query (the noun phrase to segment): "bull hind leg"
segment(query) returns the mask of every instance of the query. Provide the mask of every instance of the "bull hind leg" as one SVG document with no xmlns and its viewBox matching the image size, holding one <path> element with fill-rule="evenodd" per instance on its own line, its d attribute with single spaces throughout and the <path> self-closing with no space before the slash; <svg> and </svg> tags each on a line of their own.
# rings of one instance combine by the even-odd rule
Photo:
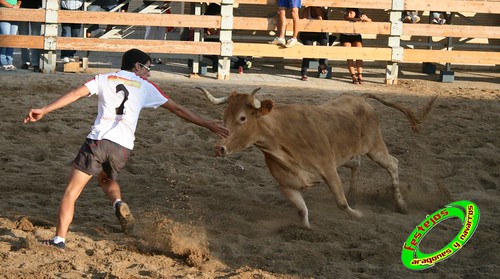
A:
<svg viewBox="0 0 500 279">
<path fill-rule="evenodd" d="M 347 212 L 351 218 L 358 218 L 362 217 L 361 212 L 352 209 L 349 205 L 345 196 L 345 195 L 341 180 L 336 170 L 335 170 L 325 176 L 325 181 L 329 187 L 336 201 L 338 207 L 343 210 Z"/>
<path fill-rule="evenodd" d="M 310 229 L 311 228 L 310 226 L 308 214 L 308 209 L 302 195 L 301 191 L 284 186 L 281 186 L 280 189 L 281 191 L 288 200 L 294 205 L 297 210 L 302 222 L 303 226 Z"/>
<path fill-rule="evenodd" d="M 396 158 L 389 154 L 384 142 L 382 140 L 382 144 L 370 151 L 370 152 L 366 155 L 380 166 L 388 171 L 392 179 L 392 184 L 394 192 L 394 196 L 396 203 L 396 209 L 398 212 L 406 214 L 407 212 L 407 206 L 399 187 L 398 162 Z"/>
</svg>

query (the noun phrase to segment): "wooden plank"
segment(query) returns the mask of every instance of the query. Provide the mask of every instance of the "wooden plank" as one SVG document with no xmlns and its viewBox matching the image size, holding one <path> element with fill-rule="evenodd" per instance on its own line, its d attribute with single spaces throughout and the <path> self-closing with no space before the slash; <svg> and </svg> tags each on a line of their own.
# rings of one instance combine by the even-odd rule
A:
<svg viewBox="0 0 500 279">
<path fill-rule="evenodd" d="M 140 39 L 128 40 L 116 39 L 78 38 L 60 37 L 57 40 L 57 49 L 74 50 L 82 50 L 108 52 L 124 52 L 133 48 L 138 48 L 147 53 L 168 53 L 172 54 L 215 55 L 220 55 L 220 43 L 216 42 L 203 42 L 181 41 L 144 40 Z"/>
<path fill-rule="evenodd" d="M 444 63 L 461 64 L 482 65 L 480 64 L 496 65 L 500 64 L 500 52 L 491 52 L 469 51 L 458 51 L 436 50 L 427 50 L 405 49 L 403 56 L 403 61 L 412 63 L 429 62 Z"/>
<path fill-rule="evenodd" d="M 431 11 L 463 12 L 483 13 L 500 14 L 500 1 L 473 1 L 451 0 L 441 0 L 437 1 L 433 0 L 426 0 L 412 1 L 406 0 L 404 6 L 406 10 Z"/>
<path fill-rule="evenodd" d="M 301 31 L 318 32 L 349 33 L 375 34 L 390 35 L 390 23 L 386 22 L 353 22 L 333 20 L 313 20 L 301 19 L 299 22 L 299 28 Z M 276 30 L 277 18 L 262 18 L 240 17 L 234 17 L 233 22 L 233 29 L 238 30 Z M 292 19 L 287 19 L 288 28 L 290 29 L 292 25 Z"/>
<path fill-rule="evenodd" d="M 20 21 L 24 22 L 28 21 L 35 22 L 45 22 L 45 10 L 41 9 L 14 9 L 0 8 L 0 15 L 1 21 Z"/>
<path fill-rule="evenodd" d="M 403 24 L 403 30 L 402 35 L 412 35 L 431 36 L 438 37 L 479 38 L 489 38 L 496 39 L 500 38 L 500 26 L 476 26 L 454 25 L 447 25 L 425 24 Z"/>
<path fill-rule="evenodd" d="M 188 15 L 166 14 L 151 14 L 129 13 L 90 12 L 86 11 L 68 11 L 59 11 L 59 15 L 58 22 L 63 23 L 77 23 L 98 24 L 121 25 L 148 26 L 159 26 L 186 27 L 207 28 L 220 28 L 221 16 Z"/>
<path fill-rule="evenodd" d="M 44 47 L 44 37 L 42 36 L 38 36 L 16 35 L 0 35 L 0 46 L 14 48 L 24 48 L 43 49 Z"/>
<path fill-rule="evenodd" d="M 311 58 L 347 59 L 379 60 L 384 61 L 391 60 L 391 48 L 373 48 L 365 47 L 361 48 L 351 47 L 337 47 L 315 46 L 296 46 L 292 48 L 285 48 L 273 45 L 267 44 L 241 43 L 233 43 L 233 56 L 277 57 L 296 58 L 302 58 L 306 57 Z"/>
<path fill-rule="evenodd" d="M 390 9 L 392 5 L 392 0 L 359 0 L 355 1 L 333 0 L 302 0 L 302 6 L 313 6 L 336 7 L 345 8 L 353 6 L 360 8 L 383 9 Z M 273 5 L 277 7 L 277 0 L 235 0 L 236 4 L 264 5 Z"/>
</svg>

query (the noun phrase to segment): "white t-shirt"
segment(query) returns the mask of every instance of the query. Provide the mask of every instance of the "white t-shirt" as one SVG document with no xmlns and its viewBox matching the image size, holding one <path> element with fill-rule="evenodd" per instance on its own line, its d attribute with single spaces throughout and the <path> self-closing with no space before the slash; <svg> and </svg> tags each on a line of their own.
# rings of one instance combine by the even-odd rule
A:
<svg viewBox="0 0 500 279">
<path fill-rule="evenodd" d="M 122 70 L 116 73 L 102 74 L 96 76 L 91 80 L 84 84 L 89 90 L 91 95 L 97 95 L 99 99 L 98 102 L 98 113 L 91 131 L 87 137 L 91 139 L 98 140 L 107 139 L 129 149 L 134 149 L 135 132 L 140 112 L 144 108 L 155 108 L 167 102 L 169 97 L 162 92 L 156 85 L 138 76 L 132 72 Z"/>
</svg>

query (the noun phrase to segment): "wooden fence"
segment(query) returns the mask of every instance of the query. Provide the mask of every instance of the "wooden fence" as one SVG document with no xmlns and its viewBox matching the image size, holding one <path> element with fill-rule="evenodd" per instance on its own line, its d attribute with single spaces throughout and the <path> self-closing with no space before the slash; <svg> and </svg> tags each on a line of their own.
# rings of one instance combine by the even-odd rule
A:
<svg viewBox="0 0 500 279">
<path fill-rule="evenodd" d="M 401 0 L 367 0 L 351 1 L 329 0 L 302 0 L 302 6 L 321 6 L 333 8 L 357 7 L 362 9 L 381 10 L 388 12 L 388 20 L 369 22 L 349 22 L 341 20 L 326 20 L 320 21 L 300 19 L 299 30 L 317 32 L 374 34 L 387 36 L 387 41 L 379 46 L 358 48 L 350 48 L 338 46 L 296 46 L 292 48 L 282 48 L 262 42 L 238 42 L 232 33 L 239 31 L 271 31 L 276 29 L 277 17 L 267 18 L 234 16 L 234 9 L 240 5 L 258 5 L 277 6 L 277 0 L 206 0 L 205 3 L 221 3 L 221 16 L 201 15 L 201 4 L 192 0 L 172 0 L 172 2 L 187 2 L 192 8 L 193 14 L 103 13 L 99 12 L 59 10 L 59 0 L 44 0 L 45 9 L 0 9 L 0 21 L 27 21 L 44 23 L 45 33 L 41 36 L 0 35 L 0 46 L 6 47 L 43 49 L 43 72 L 48 73 L 55 71 L 55 52 L 59 50 L 77 50 L 101 52 L 123 52 L 131 48 L 138 48 L 149 53 L 200 55 L 217 55 L 221 57 L 218 78 L 223 79 L 229 76 L 229 56 L 277 57 L 299 59 L 304 57 L 317 58 L 325 58 L 333 60 L 358 59 L 387 62 L 386 83 L 397 83 L 398 63 L 445 63 L 479 65 L 500 65 L 500 53 L 497 48 L 484 48 L 480 50 L 455 50 L 451 47 L 437 50 L 430 47 L 423 49 L 404 48 L 400 41 L 402 36 L 418 36 L 460 38 L 483 38 L 497 42 L 500 37 L 500 27 L 494 20 L 492 25 L 441 25 L 421 23 L 415 24 L 402 23 L 401 14 L 402 10 L 445 11 L 453 13 L 472 13 L 492 15 L 492 19 L 498 18 L 500 11 L 500 1 L 421 0 L 417 1 Z M 152 40 L 132 39 L 74 38 L 58 37 L 57 26 L 61 23 L 72 23 L 137 26 L 166 26 L 188 28 L 195 28 L 199 33 L 202 28 L 216 28 L 221 30 L 219 42 L 202 42 L 199 36 L 195 36 L 195 41 Z M 291 19 L 288 19 L 288 29 L 291 29 Z"/>
</svg>

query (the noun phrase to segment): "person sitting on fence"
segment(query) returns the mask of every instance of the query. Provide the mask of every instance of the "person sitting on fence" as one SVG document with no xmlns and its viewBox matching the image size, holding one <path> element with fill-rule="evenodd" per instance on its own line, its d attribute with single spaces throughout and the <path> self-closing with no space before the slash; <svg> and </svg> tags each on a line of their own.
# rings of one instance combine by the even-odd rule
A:
<svg viewBox="0 0 500 279">
<path fill-rule="evenodd" d="M 322 32 L 300 32 L 299 37 L 303 45 L 312 45 L 315 41 L 318 45 L 327 46 L 329 41 L 328 38 L 328 33 Z M 305 8 L 302 13 L 302 18 L 305 19 L 326 20 L 327 18 L 325 10 L 321 7 L 315 7 L 311 6 Z M 303 58 L 302 62 L 301 71 L 301 80 L 306 81 L 308 80 L 307 73 L 309 66 L 310 58 Z M 319 62 L 320 67 L 323 74 L 327 73 L 326 59 L 320 59 Z"/>
<path fill-rule="evenodd" d="M 298 28 L 299 14 L 299 10 L 301 7 L 301 0 L 278 0 L 278 13 L 279 17 L 278 28 L 278 37 L 269 43 L 276 45 L 288 47 L 293 47 L 298 43 L 298 39 L 297 41 L 299 31 Z M 287 26 L 286 17 L 286 10 L 287 8 L 291 9 L 291 13 L 293 24 L 293 33 L 292 38 L 287 41 L 285 40 L 286 32 L 286 24 Z"/>
<path fill-rule="evenodd" d="M 403 11 L 402 21 L 405 23 L 418 23 L 421 19 L 419 15 L 418 16 L 418 11 Z"/>
<path fill-rule="evenodd" d="M 348 69 L 352 79 L 352 83 L 357 84 L 362 84 L 362 79 L 363 61 L 358 59 L 354 63 L 353 59 L 348 59 L 347 62 Z M 341 33 L 339 39 L 342 46 L 347 47 L 352 47 L 350 46 L 358 47 L 362 47 L 362 38 L 361 34 L 350 33 L 350 34 Z M 371 22 L 371 19 L 367 15 L 362 13 L 358 8 L 347 8 L 344 16 L 344 20 L 351 21 L 360 22 Z"/>
</svg>

